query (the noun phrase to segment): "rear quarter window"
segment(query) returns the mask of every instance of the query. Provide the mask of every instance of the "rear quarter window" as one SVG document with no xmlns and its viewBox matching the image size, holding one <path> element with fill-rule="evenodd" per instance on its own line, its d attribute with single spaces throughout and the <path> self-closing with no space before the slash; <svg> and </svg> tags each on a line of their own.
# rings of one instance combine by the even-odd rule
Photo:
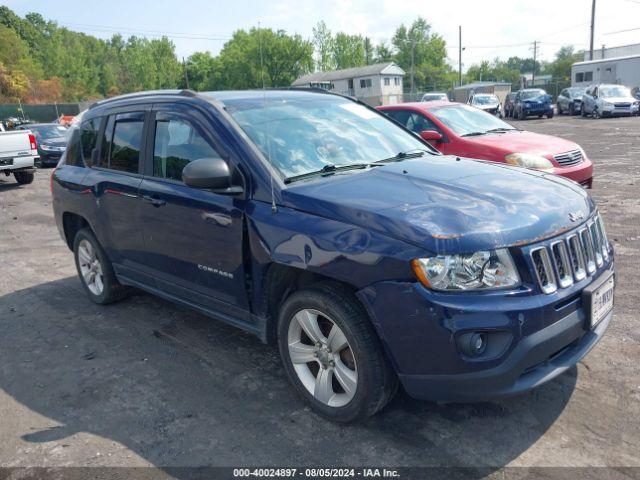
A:
<svg viewBox="0 0 640 480">
<path fill-rule="evenodd" d="M 82 123 L 80 131 L 82 156 L 84 161 L 84 165 L 92 166 L 92 153 L 96 146 L 100 126 L 101 118 L 95 118 L 90 120 L 89 120 Z"/>
<path fill-rule="evenodd" d="M 71 166 L 78 166 L 83 167 L 84 163 L 82 158 L 81 137 L 81 132 L 80 128 L 73 128 L 70 133 L 70 137 L 65 154 L 65 159 L 64 164 Z"/>
</svg>

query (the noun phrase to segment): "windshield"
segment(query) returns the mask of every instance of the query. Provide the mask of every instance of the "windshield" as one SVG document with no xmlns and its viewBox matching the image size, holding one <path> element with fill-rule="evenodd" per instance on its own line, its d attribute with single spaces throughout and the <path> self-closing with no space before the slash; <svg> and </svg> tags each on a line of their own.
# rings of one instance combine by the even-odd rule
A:
<svg viewBox="0 0 640 480">
<path fill-rule="evenodd" d="M 463 105 L 457 105 L 448 107 L 440 107 L 429 110 L 434 116 L 458 135 L 462 136 L 474 133 L 485 133 L 495 130 L 517 130 L 507 123 L 490 114 L 476 108 Z"/>
<path fill-rule="evenodd" d="M 225 100 L 226 109 L 276 169 L 286 178 L 317 171 L 328 165 L 342 166 L 373 162 L 395 156 L 399 153 L 418 149 L 427 150 L 425 144 L 384 116 L 361 105 L 338 96 L 305 94 L 298 96 L 245 100 Z"/>
<path fill-rule="evenodd" d="M 545 91 L 541 89 L 536 89 L 538 90 L 532 90 L 522 91 L 521 97 L 524 99 L 529 99 L 538 97 L 543 95 L 547 95 Z"/>
<path fill-rule="evenodd" d="M 433 101 L 444 100 L 444 101 L 448 100 L 448 98 L 446 94 L 425 94 L 422 99 L 422 101 Z"/>
<path fill-rule="evenodd" d="M 58 125 L 41 125 L 39 126 L 29 126 L 28 129 L 32 131 L 35 137 L 40 141 L 42 140 L 66 137 L 68 129 L 62 126 Z"/>
<path fill-rule="evenodd" d="M 586 90 L 586 88 L 584 88 L 572 87 L 567 90 L 570 98 L 577 98 L 582 97 Z"/>
<path fill-rule="evenodd" d="M 475 105 L 487 105 L 499 103 L 497 96 L 493 95 L 477 95 L 473 97 L 472 104 Z"/>
<path fill-rule="evenodd" d="M 627 97 L 631 96 L 630 90 L 626 87 L 622 86 L 612 86 L 608 87 L 601 87 L 599 93 L 602 98 L 623 97 Z"/>
</svg>

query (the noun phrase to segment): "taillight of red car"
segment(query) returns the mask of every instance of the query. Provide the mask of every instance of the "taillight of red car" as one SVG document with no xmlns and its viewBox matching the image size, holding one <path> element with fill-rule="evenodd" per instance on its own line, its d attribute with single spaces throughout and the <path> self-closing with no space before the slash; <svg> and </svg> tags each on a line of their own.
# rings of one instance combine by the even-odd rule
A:
<svg viewBox="0 0 640 480">
<path fill-rule="evenodd" d="M 37 150 L 37 142 L 35 137 L 33 134 L 29 134 L 30 149 L 33 150 Z"/>
</svg>

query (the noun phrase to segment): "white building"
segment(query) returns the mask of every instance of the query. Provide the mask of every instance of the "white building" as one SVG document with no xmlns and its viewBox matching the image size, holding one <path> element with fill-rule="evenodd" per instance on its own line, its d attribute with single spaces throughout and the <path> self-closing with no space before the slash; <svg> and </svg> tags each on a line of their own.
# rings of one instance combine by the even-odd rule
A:
<svg viewBox="0 0 640 480">
<path fill-rule="evenodd" d="M 593 56 L 593 60 L 597 60 L 609 58 L 623 57 L 635 55 L 640 55 L 640 44 L 632 44 L 628 45 L 606 48 L 594 49 Z M 584 53 L 584 61 L 589 61 L 589 57 L 590 53 L 587 49 Z"/>
<path fill-rule="evenodd" d="M 621 84 L 631 88 L 640 86 L 640 54 L 621 57 L 608 58 L 597 60 L 579 62 L 572 64 L 571 77 L 572 86 L 585 87 L 593 84 L 604 83 Z"/>
<path fill-rule="evenodd" d="M 308 86 L 327 85 L 331 91 L 338 93 L 355 97 L 373 106 L 394 104 L 402 102 L 404 70 L 392 62 L 377 64 L 327 72 L 318 72 L 298 78 L 292 85 L 297 86 Z"/>
</svg>

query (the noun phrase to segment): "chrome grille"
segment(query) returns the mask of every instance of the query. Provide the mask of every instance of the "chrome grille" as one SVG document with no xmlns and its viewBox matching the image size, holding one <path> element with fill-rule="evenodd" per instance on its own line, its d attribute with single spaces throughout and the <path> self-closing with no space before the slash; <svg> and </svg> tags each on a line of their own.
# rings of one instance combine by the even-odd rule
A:
<svg viewBox="0 0 640 480">
<path fill-rule="evenodd" d="M 560 288 L 566 288 L 583 279 L 594 274 L 597 268 L 603 265 L 609 259 L 609 246 L 601 217 L 598 213 L 581 228 L 558 240 L 553 241 L 549 246 L 539 246 L 531 249 L 530 254 L 538 284 L 543 292 L 547 294 L 553 293 Z"/>
<path fill-rule="evenodd" d="M 559 165 L 564 167 L 574 165 L 579 163 L 583 161 L 583 158 L 581 150 L 575 150 L 555 155 L 554 158 Z"/>
</svg>

